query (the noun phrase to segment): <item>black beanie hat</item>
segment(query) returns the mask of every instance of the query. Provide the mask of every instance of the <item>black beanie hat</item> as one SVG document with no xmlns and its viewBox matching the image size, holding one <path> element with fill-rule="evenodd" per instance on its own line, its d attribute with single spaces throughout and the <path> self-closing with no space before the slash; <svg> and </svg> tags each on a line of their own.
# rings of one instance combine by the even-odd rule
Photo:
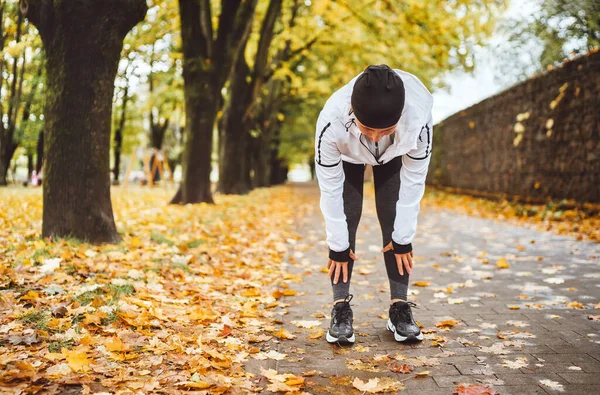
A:
<svg viewBox="0 0 600 395">
<path fill-rule="evenodd" d="M 356 117 L 362 124 L 371 128 L 386 128 L 395 125 L 399 120 L 403 110 L 405 101 L 405 91 L 402 79 L 388 66 L 384 64 L 382 65 L 370 65 L 356 80 L 351 97 L 351 104 Z"/>
</svg>

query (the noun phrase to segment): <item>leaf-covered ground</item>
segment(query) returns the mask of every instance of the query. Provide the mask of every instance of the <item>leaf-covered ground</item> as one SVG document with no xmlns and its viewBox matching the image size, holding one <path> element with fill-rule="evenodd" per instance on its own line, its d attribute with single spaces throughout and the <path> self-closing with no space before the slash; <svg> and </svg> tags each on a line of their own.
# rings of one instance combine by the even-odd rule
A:
<svg viewBox="0 0 600 395">
<path fill-rule="evenodd" d="M 256 191 L 244 197 L 218 196 L 216 205 L 172 206 L 165 204 L 175 191 L 159 189 L 113 189 L 113 202 L 118 229 L 124 240 L 118 245 L 95 246 L 71 240 L 54 242 L 41 239 L 41 189 L 0 189 L 0 392 L 17 393 L 103 392 L 118 393 L 180 392 L 223 393 L 275 392 L 286 393 L 372 393 L 404 391 L 411 393 L 498 393 L 515 390 L 588 391 L 600 366 L 597 325 L 600 294 L 594 283 L 599 276 L 596 244 L 507 225 L 506 220 L 516 220 L 594 240 L 594 228 L 577 226 L 599 220 L 581 212 L 523 216 L 521 206 L 507 202 L 493 202 L 431 190 L 424 198 L 416 241 L 416 270 L 411 279 L 411 297 L 421 305 L 415 313 L 427 340 L 418 345 L 397 345 L 386 330 L 388 287 L 380 251 L 380 234 L 374 210 L 372 186 L 364 187 L 367 195 L 357 242 L 358 263 L 353 274 L 356 344 L 351 349 L 328 345 L 323 337 L 330 320 L 330 284 L 323 270 L 326 263 L 324 228 L 318 206 L 318 189 L 313 185 L 297 185 Z"/>
<path fill-rule="evenodd" d="M 113 201 L 117 227 L 124 240 L 118 245 L 95 246 L 73 240 L 56 242 L 40 239 L 42 201 L 41 190 L 9 189 L 0 190 L 0 388 L 10 392 L 56 391 L 69 385 L 82 384 L 84 392 L 129 390 L 138 392 L 206 389 L 219 394 L 230 388 L 244 392 L 253 388 L 251 376 L 243 371 L 241 363 L 258 350 L 255 345 L 279 334 L 274 312 L 282 296 L 291 292 L 281 287 L 284 277 L 281 264 L 288 243 L 294 241 L 294 217 L 302 216 L 305 204 L 289 187 L 255 191 L 247 197 L 217 197 L 217 205 L 171 206 L 166 204 L 173 192 L 159 189 L 113 189 Z"/>
<path fill-rule="evenodd" d="M 455 194 L 428 187 L 422 203 L 428 206 L 456 211 L 478 217 L 491 218 L 502 220 L 513 220 L 525 224 L 535 225 L 538 229 L 573 236 L 580 240 L 586 239 L 600 242 L 600 204 L 578 204 L 572 201 L 550 201 L 546 204 L 526 204 L 507 199 L 495 200 L 484 199 L 462 194 Z"/>
</svg>

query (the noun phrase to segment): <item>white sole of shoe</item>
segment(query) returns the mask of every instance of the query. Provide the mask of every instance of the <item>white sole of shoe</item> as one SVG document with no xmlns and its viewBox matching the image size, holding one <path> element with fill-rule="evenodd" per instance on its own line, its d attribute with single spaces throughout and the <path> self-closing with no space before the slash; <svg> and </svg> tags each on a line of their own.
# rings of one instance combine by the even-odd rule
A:
<svg viewBox="0 0 600 395">
<path fill-rule="evenodd" d="M 329 330 L 326 335 L 326 339 L 328 343 L 354 343 L 355 341 L 355 336 L 354 332 L 348 339 L 344 336 L 340 336 L 339 338 L 334 337 L 330 335 Z"/>
<path fill-rule="evenodd" d="M 423 335 L 420 331 L 419 335 L 415 336 L 407 336 L 409 337 L 402 336 L 397 333 L 395 329 L 395 327 L 392 323 L 390 319 L 388 317 L 387 328 L 389 331 L 393 332 L 394 336 L 394 339 L 399 342 L 403 342 L 409 340 L 416 340 L 420 341 L 423 340 Z"/>
</svg>

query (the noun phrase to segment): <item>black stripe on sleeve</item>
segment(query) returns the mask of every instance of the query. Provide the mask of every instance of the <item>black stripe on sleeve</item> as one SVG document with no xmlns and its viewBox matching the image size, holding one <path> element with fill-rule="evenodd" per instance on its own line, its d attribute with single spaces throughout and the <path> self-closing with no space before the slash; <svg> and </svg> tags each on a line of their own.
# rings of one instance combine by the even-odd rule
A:
<svg viewBox="0 0 600 395">
<path fill-rule="evenodd" d="M 428 125 L 426 123 L 426 125 L 422 127 L 419 137 L 420 140 L 421 132 L 422 134 L 424 128 L 427 132 L 427 145 L 425 153 L 425 156 L 419 158 L 413 157 L 407 154 L 406 155 L 410 158 L 414 160 L 423 160 L 430 156 L 432 150 L 430 150 L 430 145 L 431 141 L 430 136 L 430 129 Z"/>
<path fill-rule="evenodd" d="M 320 134 L 319 136 L 318 143 L 318 153 L 317 164 L 323 167 L 334 167 L 338 165 L 341 161 L 341 160 L 334 164 L 328 165 L 322 164 L 321 161 L 321 144 L 322 138 L 326 130 L 331 126 L 331 122 L 329 122 L 323 129 Z"/>
</svg>

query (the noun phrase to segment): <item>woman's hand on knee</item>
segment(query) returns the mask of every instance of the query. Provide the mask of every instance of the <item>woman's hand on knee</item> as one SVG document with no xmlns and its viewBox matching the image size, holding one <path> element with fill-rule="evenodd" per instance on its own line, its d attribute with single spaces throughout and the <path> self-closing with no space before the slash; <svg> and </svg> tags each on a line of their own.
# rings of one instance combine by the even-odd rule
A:
<svg viewBox="0 0 600 395">
<path fill-rule="evenodd" d="M 413 250 L 408 253 L 402 254 L 394 254 L 396 259 L 397 265 L 400 275 L 404 275 L 404 271 L 410 275 L 414 264 L 413 257 Z M 384 253 L 388 251 L 393 250 L 393 245 L 391 241 L 389 244 L 385 246 L 382 250 Z"/>
<path fill-rule="evenodd" d="M 345 284 L 348 280 L 349 273 L 348 272 L 348 262 L 337 262 L 330 259 L 327 264 L 327 269 L 329 270 L 328 274 L 331 279 L 333 274 L 333 284 L 337 284 L 339 280 L 340 274 L 342 274 L 342 279 Z M 352 250 L 350 252 L 350 258 L 353 260 L 358 260 Z"/>
</svg>

